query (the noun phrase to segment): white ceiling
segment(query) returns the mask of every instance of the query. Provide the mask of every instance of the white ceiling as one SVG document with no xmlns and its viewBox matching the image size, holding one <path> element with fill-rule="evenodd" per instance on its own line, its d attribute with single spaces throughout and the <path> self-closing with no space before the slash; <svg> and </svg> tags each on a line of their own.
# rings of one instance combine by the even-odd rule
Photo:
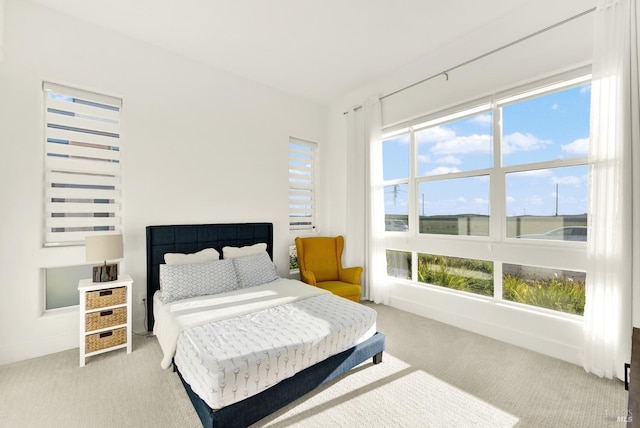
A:
<svg viewBox="0 0 640 428">
<path fill-rule="evenodd" d="M 564 7 L 559 13 L 566 13 L 567 1 L 577 13 L 591 6 L 592 0 L 453 0 L 90 0 L 32 0 L 42 5 L 164 48 L 242 77 L 318 103 L 325 104 L 445 47 L 452 49 L 467 49 L 471 38 L 474 46 L 468 53 L 496 49 L 495 40 L 483 42 L 483 38 L 475 37 L 488 29 L 515 20 L 517 25 L 509 25 L 501 36 L 505 44 L 517 38 L 517 29 L 532 25 L 537 29 L 531 9 L 535 5 L 539 5 L 537 17 L 541 25 L 554 24 L 558 19 L 545 11 L 545 6 Z"/>
</svg>

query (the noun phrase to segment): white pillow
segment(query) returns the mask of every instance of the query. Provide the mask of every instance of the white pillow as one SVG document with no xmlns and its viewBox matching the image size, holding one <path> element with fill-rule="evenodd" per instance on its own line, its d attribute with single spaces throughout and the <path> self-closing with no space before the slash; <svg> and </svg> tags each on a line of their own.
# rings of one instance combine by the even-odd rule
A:
<svg viewBox="0 0 640 428">
<path fill-rule="evenodd" d="M 164 256 L 165 263 L 170 265 L 181 264 L 189 264 L 205 262 L 210 261 L 219 260 L 219 255 L 218 251 L 213 248 L 207 248 L 195 253 L 166 253 Z"/>
<path fill-rule="evenodd" d="M 266 252 L 267 244 L 265 243 L 259 243 L 250 246 L 238 247 L 231 247 L 227 246 L 222 248 L 223 255 L 223 259 L 229 259 L 237 257 L 252 255 L 261 253 L 262 252 Z"/>
<path fill-rule="evenodd" d="M 236 290 L 239 286 L 234 266 L 232 260 L 219 260 L 215 261 L 188 264 L 159 264 L 159 275 L 161 295 L 161 301 L 165 303 L 188 298 L 216 294 Z"/>
<path fill-rule="evenodd" d="M 274 264 L 267 253 L 264 251 L 260 253 L 246 256 L 236 257 L 232 259 L 235 269 L 239 285 L 242 288 L 251 287 L 275 281 L 279 278 Z"/>
</svg>

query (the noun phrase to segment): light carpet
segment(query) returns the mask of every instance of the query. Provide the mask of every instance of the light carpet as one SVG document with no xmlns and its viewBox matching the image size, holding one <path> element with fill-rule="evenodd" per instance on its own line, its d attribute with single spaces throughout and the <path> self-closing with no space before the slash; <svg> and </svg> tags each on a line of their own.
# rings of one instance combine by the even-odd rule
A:
<svg viewBox="0 0 640 428">
<path fill-rule="evenodd" d="M 278 413 L 262 420 L 257 426 L 278 427 L 303 426 L 405 427 L 514 427 L 519 419 L 429 374 L 414 368 L 389 354 L 385 354 L 383 364 L 375 365 L 369 362 L 360 366 L 346 377 L 324 388 L 310 397 L 302 399 Z"/>
<path fill-rule="evenodd" d="M 626 415 L 627 395 L 621 382 L 602 379 L 586 373 L 580 367 L 388 307 L 366 303 L 378 311 L 378 328 L 387 335 L 387 347 L 382 364 L 374 365 L 369 361 L 257 423 L 254 427 L 488 427 L 623 427 L 616 417 Z M 155 337 L 134 336 L 134 352 L 128 356 L 123 349 L 92 357 L 82 369 L 78 365 L 78 350 L 74 349 L 0 367 L 0 427 L 199 427 L 200 422 L 176 374 L 160 368 L 161 350 Z"/>
</svg>

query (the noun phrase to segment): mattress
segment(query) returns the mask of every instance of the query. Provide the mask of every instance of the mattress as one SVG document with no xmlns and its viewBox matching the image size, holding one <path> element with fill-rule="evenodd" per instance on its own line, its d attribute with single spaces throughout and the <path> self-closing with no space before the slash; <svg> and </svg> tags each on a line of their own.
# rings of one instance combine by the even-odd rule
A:
<svg viewBox="0 0 640 428">
<path fill-rule="evenodd" d="M 192 327 L 181 332 L 178 338 L 174 360 L 184 379 L 199 396 L 213 409 L 219 409 L 256 394 L 314 364 L 361 343 L 376 333 L 376 312 L 370 308 L 330 294 L 323 294 L 253 312 Z"/>
</svg>

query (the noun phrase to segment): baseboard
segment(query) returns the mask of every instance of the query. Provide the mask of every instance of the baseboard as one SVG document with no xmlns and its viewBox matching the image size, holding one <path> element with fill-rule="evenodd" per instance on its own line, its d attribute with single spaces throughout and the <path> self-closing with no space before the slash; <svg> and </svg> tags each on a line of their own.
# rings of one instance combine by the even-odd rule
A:
<svg viewBox="0 0 640 428">
<path fill-rule="evenodd" d="M 444 307 L 436 305 L 428 304 L 433 299 L 420 299 L 392 296 L 390 302 L 390 306 L 481 335 L 575 364 L 581 365 L 580 357 L 582 338 L 582 329 L 580 323 L 573 320 L 550 319 L 544 315 L 538 315 L 529 311 L 525 314 L 517 309 L 502 307 L 498 308 L 494 305 L 472 299 L 466 301 L 461 301 L 459 296 L 448 297 L 452 299 L 458 298 L 457 310 L 448 310 Z M 556 327 L 547 328 L 548 336 L 536 333 L 530 328 L 526 328 L 539 316 L 539 321 Z M 474 311 L 465 311 L 461 306 L 469 306 L 479 305 L 483 307 Z M 468 316 L 469 312 L 483 312 L 483 317 Z"/>
</svg>

